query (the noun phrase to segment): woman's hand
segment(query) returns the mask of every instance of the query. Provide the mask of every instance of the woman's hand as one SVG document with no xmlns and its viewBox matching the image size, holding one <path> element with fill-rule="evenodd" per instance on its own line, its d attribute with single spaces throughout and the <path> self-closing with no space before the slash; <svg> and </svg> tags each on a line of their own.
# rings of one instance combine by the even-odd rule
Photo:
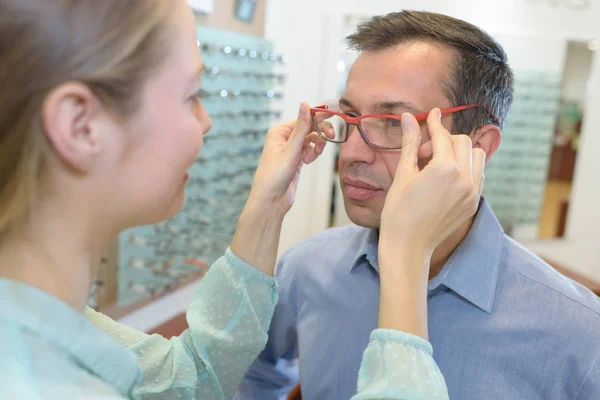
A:
<svg viewBox="0 0 600 400">
<path fill-rule="evenodd" d="M 281 216 L 285 215 L 293 205 L 302 166 L 314 162 L 322 153 L 326 143 L 314 130 L 309 105 L 302 102 L 297 120 L 285 122 L 270 129 L 267 135 L 263 152 L 255 176 L 251 192 L 248 201 L 253 207 L 259 207 Z"/>
<path fill-rule="evenodd" d="M 471 140 L 468 135 L 452 135 L 441 125 L 439 109 L 434 109 L 429 115 L 427 122 L 432 142 L 433 156 L 430 162 L 420 171 L 417 164 L 417 160 L 420 144 L 420 128 L 413 116 L 405 113 L 402 118 L 403 132 L 403 146 L 394 181 L 387 195 L 381 218 L 381 234 L 385 240 L 400 246 L 419 247 L 432 253 L 438 245 L 477 211 L 484 180 L 485 153 L 479 148 L 473 148 Z"/>
<path fill-rule="evenodd" d="M 485 153 L 479 148 L 473 148 L 470 138 L 465 135 L 452 135 L 441 125 L 439 109 L 434 109 L 429 115 L 427 123 L 432 140 L 433 158 L 421 171 L 418 167 L 417 160 L 421 141 L 419 124 L 411 114 L 404 114 L 402 118 L 403 134 L 402 152 L 393 183 L 387 195 L 381 219 L 379 246 L 379 265 L 381 285 L 380 298 L 379 327 L 399 330 L 427 338 L 427 287 L 431 256 L 436 247 L 461 225 L 476 213 L 483 186 L 484 176 Z"/>
<path fill-rule="evenodd" d="M 239 220 L 231 246 L 232 252 L 247 263 L 252 265 L 269 275 L 273 275 L 281 228 L 285 214 L 289 211 L 294 201 L 300 173 L 302 166 L 311 163 L 322 154 L 326 142 L 314 131 L 309 106 L 304 103 L 300 107 L 298 119 L 283 123 L 269 130 L 250 194 Z"/>
</svg>

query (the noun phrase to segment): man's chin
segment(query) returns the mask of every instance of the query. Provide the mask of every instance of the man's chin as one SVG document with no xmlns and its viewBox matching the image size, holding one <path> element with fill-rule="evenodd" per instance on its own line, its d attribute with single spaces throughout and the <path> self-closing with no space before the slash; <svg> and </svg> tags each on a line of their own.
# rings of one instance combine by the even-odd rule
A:
<svg viewBox="0 0 600 400">
<path fill-rule="evenodd" d="M 347 215 L 350 220 L 353 224 L 367 228 L 379 228 L 380 224 L 380 217 L 381 213 L 380 211 L 376 212 L 364 206 L 354 205 L 356 204 L 349 204 L 352 202 L 345 199 L 345 207 Z"/>
</svg>

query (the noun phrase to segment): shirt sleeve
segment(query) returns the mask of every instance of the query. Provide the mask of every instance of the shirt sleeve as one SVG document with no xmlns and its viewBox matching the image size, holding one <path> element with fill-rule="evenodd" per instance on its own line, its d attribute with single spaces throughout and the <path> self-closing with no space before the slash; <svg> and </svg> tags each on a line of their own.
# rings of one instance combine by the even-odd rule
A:
<svg viewBox="0 0 600 400">
<path fill-rule="evenodd" d="M 297 320 L 296 315 L 297 302 L 296 297 L 296 288 L 297 280 L 294 272 L 297 264 L 289 262 L 289 253 L 285 253 L 279 260 L 275 275 L 278 283 L 279 301 L 276 307 L 269 331 L 268 340 L 266 346 L 257 359 L 251 366 L 233 400 L 278 400 L 294 386 L 298 383 L 298 366 L 288 367 L 298 356 L 298 341 L 296 329 Z"/>
<path fill-rule="evenodd" d="M 220 399 L 231 399 L 249 367 L 267 343 L 267 333 L 278 297 L 276 280 L 242 261 L 228 249 L 225 255 L 215 262 L 201 281 L 186 315 L 189 328 L 181 335 L 168 340 L 157 334 L 149 335 L 126 326 L 88 308 L 86 315 L 90 321 L 136 353 L 140 362 L 143 376 L 135 394 L 138 399 L 201 399 L 205 400 Z"/>
<path fill-rule="evenodd" d="M 381 400 L 385 399 L 394 400 L 448 400 L 449 396 L 444 378 L 433 358 L 433 350 L 430 343 L 419 337 L 398 331 L 385 329 L 379 329 L 372 332 L 370 343 L 364 354 L 359 374 L 357 394 L 351 400 Z"/>
</svg>

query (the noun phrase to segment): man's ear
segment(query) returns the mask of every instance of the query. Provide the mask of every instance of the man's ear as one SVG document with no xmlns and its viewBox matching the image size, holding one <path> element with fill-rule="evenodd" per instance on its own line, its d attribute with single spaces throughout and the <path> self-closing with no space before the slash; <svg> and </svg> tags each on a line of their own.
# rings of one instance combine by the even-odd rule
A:
<svg viewBox="0 0 600 400">
<path fill-rule="evenodd" d="M 497 126 L 492 124 L 488 124 L 481 127 L 476 130 L 471 136 L 474 148 L 481 148 L 485 152 L 486 156 L 486 163 L 491 159 L 492 155 L 496 152 L 500 145 L 502 138 L 502 134 L 501 129 Z"/>
<path fill-rule="evenodd" d="M 42 113 L 44 132 L 60 160 L 67 166 L 79 172 L 89 172 L 102 148 L 102 138 L 100 126 L 98 119 L 102 110 L 101 104 L 91 90 L 85 85 L 75 82 L 63 84 L 52 90 L 43 102 Z"/>
</svg>

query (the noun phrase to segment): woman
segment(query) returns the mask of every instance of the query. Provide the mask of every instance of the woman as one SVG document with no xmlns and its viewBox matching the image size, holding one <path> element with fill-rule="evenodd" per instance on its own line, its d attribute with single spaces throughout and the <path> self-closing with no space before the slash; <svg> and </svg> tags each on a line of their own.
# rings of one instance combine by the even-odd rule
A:
<svg viewBox="0 0 600 400">
<path fill-rule="evenodd" d="M 92 2 L 70 1 L 0 0 L 0 321 L 0 386 L 6 399 L 230 398 L 247 368 L 265 344 L 266 334 L 277 296 L 273 274 L 278 239 L 284 215 L 292 205 L 300 168 L 320 156 L 325 143 L 311 131 L 308 107 L 302 104 L 298 120 L 270 129 L 247 203 L 242 213 L 230 250 L 211 267 L 188 311 L 189 331 L 172 341 L 134 331 L 88 310 L 88 318 L 111 333 L 127 349 L 96 328 L 83 315 L 97 260 L 112 237 L 130 226 L 154 223 L 173 216 L 183 205 L 186 174 L 202 145 L 202 136 L 212 125 L 197 97 L 202 62 L 196 44 L 194 17 L 185 1 L 131 0 Z M 466 142 L 452 141 L 432 112 L 430 127 L 438 132 L 432 165 L 419 174 L 416 168 L 419 128 L 409 115 L 404 118 L 407 131 L 401 174 L 387 198 L 386 212 L 392 223 L 382 226 L 382 279 L 400 283 L 420 282 L 424 263 L 434 245 L 473 211 L 470 206 L 479 193 L 479 167 Z M 398 298 L 383 286 L 381 328 L 404 329 L 408 334 L 376 330 L 361 373 L 358 398 L 399 398 L 397 383 L 385 381 L 396 369 L 382 369 L 390 353 L 381 351 L 389 345 L 401 358 L 410 353 L 425 377 L 443 387 L 443 379 L 433 364 L 427 343 L 407 334 L 425 336 L 424 321 L 417 318 L 399 321 L 385 313 L 400 304 L 424 308 L 417 298 Z M 437 196 L 445 196 L 445 207 L 424 201 L 422 191 L 433 189 L 431 182 L 437 183 Z M 401 389 L 418 391 L 419 381 L 408 381 Z M 408 250 L 396 259 L 399 249 L 388 244 L 393 242 Z M 403 237 L 405 231 L 419 233 L 418 239 Z M 465 181 L 458 189 L 447 182 Z"/>
</svg>

